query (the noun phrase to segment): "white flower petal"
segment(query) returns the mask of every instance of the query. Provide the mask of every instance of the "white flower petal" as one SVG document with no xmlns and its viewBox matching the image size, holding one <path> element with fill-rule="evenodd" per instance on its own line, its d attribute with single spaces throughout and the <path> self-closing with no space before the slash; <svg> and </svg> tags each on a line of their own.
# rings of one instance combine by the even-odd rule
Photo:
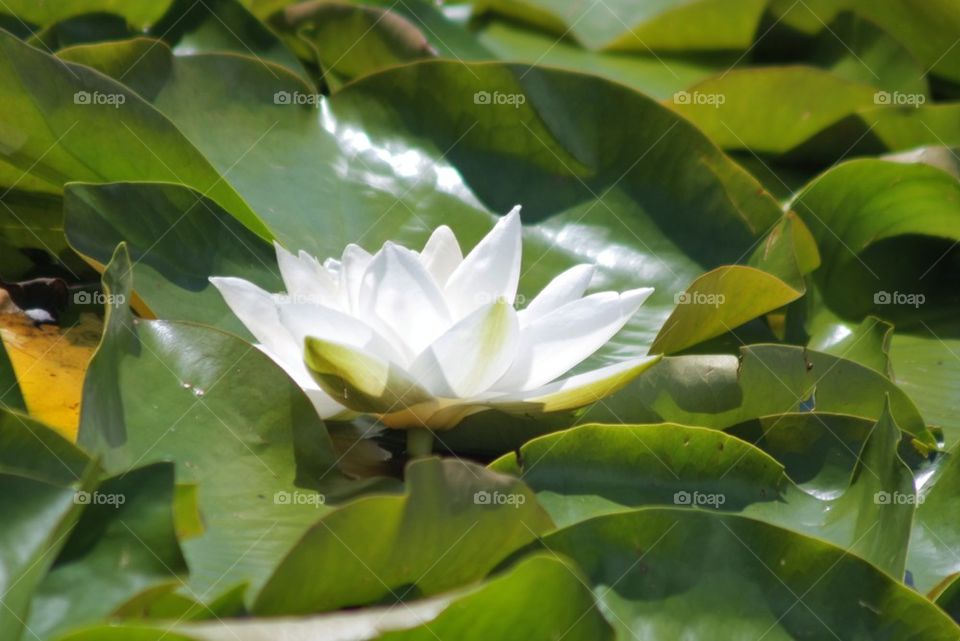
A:
<svg viewBox="0 0 960 641">
<path fill-rule="evenodd" d="M 341 264 L 340 260 L 331 257 L 326 259 L 325 259 L 322 265 L 325 271 L 339 283 Z"/>
<path fill-rule="evenodd" d="M 357 316 L 367 321 L 384 335 L 402 343 L 411 358 L 418 354 L 449 328 L 452 321 L 441 291 L 413 251 L 388 242 L 371 262 L 362 281 Z"/>
<path fill-rule="evenodd" d="M 622 328 L 651 293 L 653 288 L 641 288 L 618 294 L 614 292 L 602 292 L 573 301 L 534 321 L 521 330 L 519 351 L 513 365 L 494 388 L 501 391 L 535 389 L 562 375 L 595 352 Z"/>
<path fill-rule="evenodd" d="M 420 254 L 420 261 L 442 289 L 450 276 L 463 261 L 463 256 L 458 242 L 452 230 L 447 225 L 442 225 L 433 232 Z"/>
<path fill-rule="evenodd" d="M 504 395 L 487 401 L 487 405 L 510 412 L 541 411 L 548 412 L 571 410 L 591 404 L 621 389 L 660 360 L 661 356 L 658 355 L 625 361 L 572 376 L 524 393 Z"/>
<path fill-rule="evenodd" d="M 591 281 L 595 271 L 594 267 L 590 265 L 577 265 L 563 272 L 548 283 L 526 308 L 520 311 L 519 316 L 522 327 L 566 304 L 582 297 Z"/>
<path fill-rule="evenodd" d="M 521 223 L 519 213 L 521 207 L 517 206 L 501 219 L 467 256 L 448 279 L 444 291 L 451 311 L 457 319 L 462 318 L 479 307 L 502 298 L 512 305 L 515 299 L 519 279 L 521 259 Z"/>
<path fill-rule="evenodd" d="M 404 359 L 391 344 L 366 323 L 355 317 L 330 308 L 309 303 L 287 303 L 278 305 L 280 320 L 302 352 L 306 338 L 310 336 L 342 344 L 371 353 L 382 359 L 401 364 Z"/>
<path fill-rule="evenodd" d="M 356 416 L 353 412 L 335 400 L 315 383 L 311 380 L 314 387 L 307 388 L 303 385 L 300 385 L 322 420 L 340 417 L 345 417 L 345 415 Z"/>
<path fill-rule="evenodd" d="M 273 295 L 242 279 L 227 277 L 213 277 L 209 280 L 218 288 L 230 308 L 254 336 L 258 342 L 256 346 L 282 368 L 308 396 L 321 418 L 329 418 L 342 413 L 345 408 L 325 393 L 313 379 L 303 360 L 303 343 L 294 339 L 280 320 Z"/>
<path fill-rule="evenodd" d="M 346 408 L 321 389 L 319 385 L 314 379 L 302 358 L 292 361 L 282 359 L 263 345 L 257 343 L 256 347 L 282 368 L 306 394 L 321 418 L 326 419 L 343 414 Z"/>
<path fill-rule="evenodd" d="M 256 339 L 260 343 L 276 356 L 275 360 L 279 363 L 302 361 L 302 347 L 298 345 L 281 322 L 275 302 L 274 295 L 243 279 L 232 277 L 210 277 L 210 281 L 220 292 L 228 306 Z"/>
<path fill-rule="evenodd" d="M 315 259 L 304 252 L 300 252 L 299 256 L 295 256 L 284 248 L 278 242 L 274 242 L 277 261 L 285 286 L 287 294 L 290 298 L 296 301 L 311 301 L 331 307 L 339 307 L 338 283 L 319 264 Z"/>
<path fill-rule="evenodd" d="M 411 376 L 435 396 L 459 398 L 469 397 L 486 390 L 501 377 L 511 364 L 516 353 L 519 330 L 516 313 L 512 306 L 503 301 L 498 301 L 477 310 L 458 322 L 439 338 L 415 360 L 410 369 Z"/>
<path fill-rule="evenodd" d="M 339 266 L 340 292 L 341 307 L 348 312 L 356 314 L 359 308 L 359 298 L 362 280 L 366 271 L 374 257 L 356 244 L 350 244 L 344 249 Z"/>
</svg>

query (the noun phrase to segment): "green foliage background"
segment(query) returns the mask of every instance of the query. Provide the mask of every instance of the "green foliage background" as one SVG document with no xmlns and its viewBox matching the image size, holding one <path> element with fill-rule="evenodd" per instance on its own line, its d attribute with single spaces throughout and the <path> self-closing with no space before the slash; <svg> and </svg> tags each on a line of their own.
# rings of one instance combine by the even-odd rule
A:
<svg viewBox="0 0 960 641">
<path fill-rule="evenodd" d="M 32 418 L 7 353 L 0 354 L 0 639 L 20 640 L 491 639 L 957 639 L 960 635 L 960 323 L 960 5 L 950 0 L 478 0 L 468 3 L 253 0 L 4 0 L 0 9 L 0 275 L 7 282 L 54 275 L 77 287 L 103 280 L 103 336 L 86 374 L 76 443 Z M 468 248 L 517 202 L 523 205 L 524 247 L 521 293 L 533 296 L 560 269 L 593 262 L 604 290 L 653 285 L 657 293 L 588 366 L 647 351 L 665 358 L 626 389 L 588 409 L 533 419 L 484 412 L 439 437 L 437 456 L 407 463 L 399 440 L 368 421 L 323 424 L 301 390 L 258 349 L 207 279 L 237 275 L 276 292 L 281 286 L 271 241 L 324 258 L 354 241 L 371 250 L 390 239 L 419 248 L 437 225 L 449 224 Z M 484 502 L 478 496 L 513 496 L 512 503 Z"/>
</svg>

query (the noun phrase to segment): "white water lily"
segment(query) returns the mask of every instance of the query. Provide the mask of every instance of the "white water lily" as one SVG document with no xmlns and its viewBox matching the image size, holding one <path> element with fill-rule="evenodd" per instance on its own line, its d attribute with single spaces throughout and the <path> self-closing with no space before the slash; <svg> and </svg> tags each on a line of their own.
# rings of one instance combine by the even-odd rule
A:
<svg viewBox="0 0 960 641">
<path fill-rule="evenodd" d="M 627 322 L 653 290 L 649 288 L 584 295 L 595 270 L 582 264 L 557 275 L 523 310 L 514 310 L 521 265 L 521 226 L 518 207 L 513 208 L 465 258 L 454 234 L 447 226 L 437 227 L 420 253 L 389 242 L 373 256 L 355 244 L 347 246 L 339 260 L 329 259 L 322 264 L 303 251 L 296 257 L 277 244 L 275 251 L 287 294 L 272 294 L 239 278 L 210 278 L 230 307 L 260 343 L 259 347 L 290 374 L 309 396 L 322 417 L 332 417 L 350 410 L 377 415 L 387 427 L 447 429 L 471 414 L 489 408 L 525 413 L 567 410 L 585 406 L 623 387 L 655 362 L 657 357 L 635 358 L 573 376 L 560 378 L 608 342 Z"/>
</svg>

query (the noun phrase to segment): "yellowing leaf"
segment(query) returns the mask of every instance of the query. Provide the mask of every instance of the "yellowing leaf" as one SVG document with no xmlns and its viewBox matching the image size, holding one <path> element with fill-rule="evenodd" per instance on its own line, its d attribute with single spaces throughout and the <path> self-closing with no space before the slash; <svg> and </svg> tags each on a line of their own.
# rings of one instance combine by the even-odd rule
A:
<svg viewBox="0 0 960 641">
<path fill-rule="evenodd" d="M 80 404 L 83 382 L 88 363 L 100 339 L 102 322 L 95 314 L 82 314 L 79 322 L 72 327 L 62 328 L 51 325 L 36 326 L 25 314 L 16 313 L 0 313 L 0 335 L 11 362 L 29 413 L 37 419 L 54 428 L 65 437 L 75 440 L 78 428 Z"/>
</svg>

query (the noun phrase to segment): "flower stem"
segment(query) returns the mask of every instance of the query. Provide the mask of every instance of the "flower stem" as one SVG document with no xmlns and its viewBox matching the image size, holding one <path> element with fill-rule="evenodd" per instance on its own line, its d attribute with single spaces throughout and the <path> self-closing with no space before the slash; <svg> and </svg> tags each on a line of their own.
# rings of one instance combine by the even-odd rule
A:
<svg viewBox="0 0 960 641">
<path fill-rule="evenodd" d="M 430 430 L 425 428 L 412 428 L 407 430 L 407 454 L 410 459 L 421 458 L 428 456 L 432 453 L 434 436 Z"/>
</svg>

